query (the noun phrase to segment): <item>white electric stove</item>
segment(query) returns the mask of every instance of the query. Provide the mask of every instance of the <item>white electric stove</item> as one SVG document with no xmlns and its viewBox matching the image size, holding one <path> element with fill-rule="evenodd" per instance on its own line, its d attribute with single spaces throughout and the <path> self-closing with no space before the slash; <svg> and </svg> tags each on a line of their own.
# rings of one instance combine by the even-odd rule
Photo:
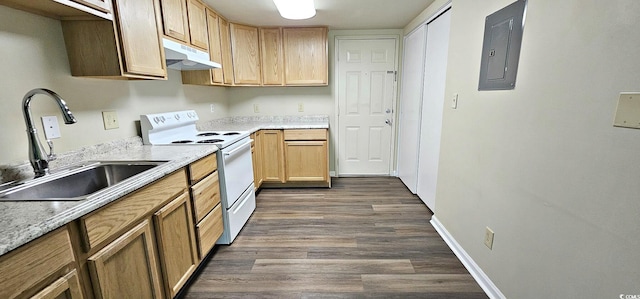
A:
<svg viewBox="0 0 640 299">
<path fill-rule="evenodd" d="M 153 145 L 216 145 L 219 149 L 217 159 L 223 211 L 224 231 L 217 244 L 231 244 L 254 211 L 256 206 L 253 177 L 253 170 L 251 154 L 251 140 L 249 136 L 250 132 L 242 131 L 197 131 L 196 123 L 199 119 L 197 113 L 193 110 L 141 115 L 140 119 L 143 143 Z"/>
</svg>

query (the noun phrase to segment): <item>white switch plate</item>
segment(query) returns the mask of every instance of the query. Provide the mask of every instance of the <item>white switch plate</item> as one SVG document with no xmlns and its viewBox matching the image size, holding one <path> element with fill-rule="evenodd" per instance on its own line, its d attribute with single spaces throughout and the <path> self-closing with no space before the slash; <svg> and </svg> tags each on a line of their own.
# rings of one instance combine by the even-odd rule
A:
<svg viewBox="0 0 640 299">
<path fill-rule="evenodd" d="M 43 116 L 42 118 L 41 116 L 44 132 L 46 139 L 53 139 L 60 138 L 61 136 L 58 121 L 56 116 Z"/>
<path fill-rule="evenodd" d="M 260 112 L 259 105 L 257 104 L 255 104 L 253 105 L 254 109 L 254 113 L 258 113 Z"/>
<path fill-rule="evenodd" d="M 304 103 L 298 103 L 298 112 L 304 112 Z"/>
<path fill-rule="evenodd" d="M 119 128 L 118 116 L 116 111 L 103 111 L 102 113 L 104 126 L 105 130 L 107 130 Z"/>
<path fill-rule="evenodd" d="M 453 109 L 457 109 L 458 99 L 458 93 L 455 93 L 452 98 L 451 108 Z"/>
<path fill-rule="evenodd" d="M 614 126 L 640 129 L 640 93 L 620 93 L 616 112 L 614 120 Z"/>
</svg>

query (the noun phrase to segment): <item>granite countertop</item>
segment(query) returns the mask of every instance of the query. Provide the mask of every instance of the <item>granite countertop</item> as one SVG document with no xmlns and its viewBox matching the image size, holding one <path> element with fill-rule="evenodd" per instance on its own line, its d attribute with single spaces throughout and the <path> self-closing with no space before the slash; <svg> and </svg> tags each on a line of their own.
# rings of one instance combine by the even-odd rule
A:
<svg viewBox="0 0 640 299">
<path fill-rule="evenodd" d="M 34 201 L 24 202 L 4 201 L 0 202 L 0 256 L 18 247 L 89 213 L 145 186 L 205 156 L 217 151 L 217 147 L 210 145 L 175 146 L 142 146 L 141 141 L 139 146 L 89 159 L 87 160 L 134 161 L 144 160 L 169 161 L 147 171 L 142 175 L 133 180 L 128 180 L 103 190 L 88 199 L 77 201 Z"/>
<path fill-rule="evenodd" d="M 167 145 L 157 146 L 143 145 L 140 137 L 130 138 L 88 147 L 75 151 L 58 155 L 58 159 L 50 163 L 52 171 L 74 164 L 95 160 L 118 161 L 141 161 L 146 160 L 169 161 L 146 172 L 134 180 L 126 181 L 98 192 L 89 199 L 78 201 L 38 201 L 22 202 L 0 201 L 0 256 L 47 233 L 56 229 L 145 186 L 199 159 L 217 151 L 217 147 L 212 145 Z M 329 117 L 325 115 L 315 116 L 265 116 L 231 117 L 198 123 L 198 130 L 250 131 L 251 133 L 261 129 L 329 129 Z M 24 179 L 32 175 L 29 163 L 18 165 L 0 165 L 0 182 Z"/>
</svg>

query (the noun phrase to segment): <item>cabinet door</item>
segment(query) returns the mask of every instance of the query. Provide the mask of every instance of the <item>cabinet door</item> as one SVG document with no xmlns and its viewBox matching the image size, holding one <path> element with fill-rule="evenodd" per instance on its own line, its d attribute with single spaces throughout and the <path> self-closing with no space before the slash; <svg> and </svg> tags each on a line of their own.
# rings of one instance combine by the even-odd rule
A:
<svg viewBox="0 0 640 299">
<path fill-rule="evenodd" d="M 285 68 L 285 85 L 324 85 L 328 84 L 328 69 L 327 46 L 327 28 L 283 28 L 283 41 Z"/>
<path fill-rule="evenodd" d="M 163 294 L 159 278 L 158 263 L 155 246 L 153 242 L 152 230 L 149 220 L 145 220 L 130 230 L 88 259 L 88 263 L 95 297 L 99 299 L 142 298 L 162 298 Z"/>
<path fill-rule="evenodd" d="M 84 299 L 76 270 L 72 270 L 71 272 L 57 280 L 30 298 L 33 299 Z"/>
<path fill-rule="evenodd" d="M 195 238 L 193 216 L 191 208 L 191 204 L 187 193 L 185 192 L 169 203 L 160 210 L 154 214 L 154 220 L 157 236 L 157 240 L 165 290 L 169 297 L 174 297 L 194 271 L 199 263 Z"/>
<path fill-rule="evenodd" d="M 263 182 L 285 182 L 284 171 L 284 163 L 283 134 L 282 130 L 263 130 L 262 133 L 262 166 Z"/>
<path fill-rule="evenodd" d="M 110 13 L 111 11 L 111 6 L 110 1 L 104 0 L 73 0 L 71 1 L 76 2 L 92 8 L 100 11 L 106 13 Z"/>
<path fill-rule="evenodd" d="M 166 77 L 166 70 L 164 58 L 164 50 L 161 43 L 160 22 L 157 12 L 159 13 L 157 0 L 114 0 L 116 15 L 117 36 L 120 41 L 120 49 L 123 60 L 123 70 L 125 74 L 129 73 L 133 74 Z"/>
<path fill-rule="evenodd" d="M 261 131 L 257 131 L 250 136 L 254 141 L 252 145 L 252 160 L 253 164 L 254 182 L 256 191 L 262 183 L 263 178 L 262 171 L 262 135 Z"/>
<path fill-rule="evenodd" d="M 224 69 L 222 55 L 221 36 L 220 34 L 219 17 L 216 13 L 211 10 L 207 9 L 207 20 L 209 39 L 209 49 L 210 57 L 212 61 L 220 63 Z M 212 82 L 215 83 L 223 83 L 223 72 L 221 68 L 216 68 L 211 70 Z"/>
<path fill-rule="evenodd" d="M 231 23 L 230 26 L 233 64 L 234 84 L 239 85 L 259 85 L 261 81 L 261 76 L 259 60 L 259 47 L 258 28 L 256 27 L 242 25 Z"/>
<path fill-rule="evenodd" d="M 187 6 L 189 25 L 189 29 L 190 41 L 191 45 L 199 48 L 204 51 L 208 51 L 209 44 L 208 37 L 206 15 L 206 10 L 205 6 L 201 1 L 197 0 L 187 0 Z"/>
<path fill-rule="evenodd" d="M 219 24 L 221 47 L 222 58 L 222 62 L 223 80 L 225 85 L 233 85 L 233 73 L 234 75 L 233 67 L 233 63 L 231 46 L 230 25 L 228 21 L 222 18 L 219 18 Z"/>
<path fill-rule="evenodd" d="M 262 85 L 282 85 L 284 81 L 283 76 L 282 38 L 281 28 L 260 28 L 260 48 L 262 79 Z"/>
<path fill-rule="evenodd" d="M 327 141 L 285 141 L 285 149 L 286 181 L 327 181 L 328 177 L 327 168 L 328 163 L 327 150 Z"/>
<path fill-rule="evenodd" d="M 186 2 L 185 0 L 161 0 L 162 16 L 164 35 L 168 36 L 187 43 L 189 42 L 188 22 Z"/>
</svg>

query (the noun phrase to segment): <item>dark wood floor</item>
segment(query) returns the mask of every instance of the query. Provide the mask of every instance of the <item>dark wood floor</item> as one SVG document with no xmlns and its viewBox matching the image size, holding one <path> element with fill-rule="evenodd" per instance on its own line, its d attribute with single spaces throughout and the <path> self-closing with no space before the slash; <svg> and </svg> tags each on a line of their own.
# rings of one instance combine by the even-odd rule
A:
<svg viewBox="0 0 640 299">
<path fill-rule="evenodd" d="M 257 195 L 257 210 L 232 245 L 220 247 L 185 293 L 185 298 L 364 298 L 488 298 L 430 224 L 431 213 L 417 197 L 411 194 L 397 178 L 380 177 L 376 178 L 335 178 L 331 189 L 264 189 Z"/>
</svg>

